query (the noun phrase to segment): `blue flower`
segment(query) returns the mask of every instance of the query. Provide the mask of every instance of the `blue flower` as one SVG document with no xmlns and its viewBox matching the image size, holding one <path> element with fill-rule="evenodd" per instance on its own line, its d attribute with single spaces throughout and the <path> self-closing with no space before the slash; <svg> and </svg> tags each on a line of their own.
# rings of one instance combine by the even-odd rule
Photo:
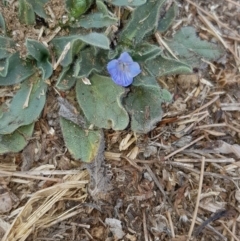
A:
<svg viewBox="0 0 240 241">
<path fill-rule="evenodd" d="M 118 85 L 126 87 L 127 86 L 131 85 L 133 81 L 133 78 L 138 75 L 141 71 L 140 67 L 138 63 L 133 61 L 131 57 L 127 52 L 123 52 L 118 59 L 116 59 L 112 60 L 108 63 L 107 68 L 108 71 L 111 76 L 112 80 Z"/>
</svg>

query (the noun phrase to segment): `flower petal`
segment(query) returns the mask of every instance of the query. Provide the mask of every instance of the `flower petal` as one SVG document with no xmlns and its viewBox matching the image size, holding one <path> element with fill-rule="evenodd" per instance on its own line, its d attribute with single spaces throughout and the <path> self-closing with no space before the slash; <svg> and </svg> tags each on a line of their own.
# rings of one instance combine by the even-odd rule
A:
<svg viewBox="0 0 240 241">
<path fill-rule="evenodd" d="M 128 65 L 128 70 L 131 76 L 134 77 L 141 73 L 140 65 L 136 62 L 132 62 L 132 63 Z"/>
<path fill-rule="evenodd" d="M 114 74 L 119 68 L 119 65 L 118 60 L 114 59 L 115 60 L 111 60 L 107 65 L 107 69 L 110 75 Z"/>
<path fill-rule="evenodd" d="M 118 85 L 125 87 L 130 85 L 131 83 L 132 85 L 133 79 L 131 75 L 128 74 L 130 73 L 125 73 L 120 70 L 116 71 L 115 71 L 113 75 L 111 75 L 113 81 Z"/>
<path fill-rule="evenodd" d="M 120 55 L 119 60 L 120 61 L 124 63 L 132 63 L 133 62 L 132 57 L 126 52 L 124 52 Z"/>
</svg>

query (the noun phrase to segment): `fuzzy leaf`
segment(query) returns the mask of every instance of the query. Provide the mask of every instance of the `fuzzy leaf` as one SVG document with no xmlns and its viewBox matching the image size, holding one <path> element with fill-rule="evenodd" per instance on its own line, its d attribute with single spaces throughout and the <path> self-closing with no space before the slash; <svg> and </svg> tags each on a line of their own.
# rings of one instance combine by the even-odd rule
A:
<svg viewBox="0 0 240 241">
<path fill-rule="evenodd" d="M 108 38 L 103 34 L 94 32 L 93 32 L 86 35 L 79 36 L 79 39 L 87 44 L 100 48 L 105 49 L 109 49 L 110 42 Z"/>
<path fill-rule="evenodd" d="M 122 32 L 121 37 L 120 35 L 120 40 L 127 43 L 132 43 L 136 44 L 140 43 L 145 36 L 153 31 L 155 31 L 158 25 L 158 21 L 160 12 L 160 9 L 165 0 L 152 0 L 147 2 L 147 3 L 136 8 L 132 14 L 132 17 Z"/>
<path fill-rule="evenodd" d="M 27 39 L 26 43 L 27 51 L 28 49 L 28 54 L 34 58 L 37 62 L 37 66 L 42 72 L 42 77 L 43 79 L 47 79 L 51 76 L 53 71 L 51 63 L 49 61 L 50 55 L 48 50 L 44 45 L 39 42 L 35 40 L 33 40 Z"/>
<path fill-rule="evenodd" d="M 142 5 L 146 3 L 146 0 L 130 0 L 132 1 L 126 0 L 107 0 L 107 2 L 113 5 L 120 6 L 138 6 Z"/>
<path fill-rule="evenodd" d="M 4 59 L 12 55 L 11 51 L 14 51 L 14 45 L 15 45 L 13 40 L 10 38 L 0 36 L 0 59 Z"/>
<path fill-rule="evenodd" d="M 21 126 L 28 125 L 36 120 L 39 116 L 44 106 L 46 98 L 46 94 L 47 84 L 43 80 L 39 80 L 34 76 L 29 79 L 24 81 L 21 85 L 21 87 L 14 96 L 8 109 L 3 112 L 0 118 L 0 134 L 7 134 L 11 133 Z"/>
<path fill-rule="evenodd" d="M 76 61 L 74 75 L 75 77 L 79 77 L 79 78 L 83 77 L 87 77 L 93 72 L 100 72 L 104 69 L 107 64 L 107 52 L 104 50 L 100 50 L 95 56 L 94 54 L 94 50 L 91 48 L 89 48 L 81 52 L 80 58 Z"/>
<path fill-rule="evenodd" d="M 105 49 L 109 49 L 109 47 L 110 43 L 108 38 L 103 34 L 97 33 L 89 33 L 91 34 L 83 35 L 73 35 L 65 37 L 61 37 L 53 39 L 51 42 L 53 45 L 59 57 L 67 44 L 70 43 L 70 48 L 65 57 L 61 62 L 61 66 L 65 67 L 69 66 L 73 61 L 74 56 L 78 55 L 81 49 L 87 44 L 97 47 Z"/>
<path fill-rule="evenodd" d="M 86 44 L 79 40 L 77 35 L 73 35 L 71 36 L 55 38 L 51 41 L 54 47 L 58 57 L 59 57 L 64 50 L 65 46 L 70 43 L 70 48 L 61 62 L 61 64 L 63 67 L 67 67 L 68 66 L 73 62 L 74 56 L 76 56 L 85 45 Z"/>
<path fill-rule="evenodd" d="M 155 126 L 157 122 L 161 121 L 163 113 L 161 106 L 162 103 L 169 100 L 170 94 L 167 90 L 161 90 L 154 77 L 146 77 L 142 76 L 137 77 L 135 83 L 131 88 L 131 92 L 128 95 L 124 100 L 125 106 L 131 117 L 131 128 L 134 132 L 141 133 L 147 133 L 152 130 Z"/>
<path fill-rule="evenodd" d="M 47 16 L 44 9 L 44 5 L 50 0 L 27 0 L 28 3 L 32 5 L 30 6 L 32 6 L 35 13 L 39 16 L 45 19 L 47 18 Z"/>
<path fill-rule="evenodd" d="M 66 0 L 66 5 L 69 11 L 70 17 L 77 18 L 79 17 L 87 11 L 93 3 L 93 0 Z"/>
<path fill-rule="evenodd" d="M 29 25 L 34 25 L 35 23 L 35 14 L 33 8 L 33 6 L 26 0 L 19 0 L 19 18 L 22 23 Z"/>
<path fill-rule="evenodd" d="M 85 16 L 81 18 L 78 22 L 73 25 L 73 27 L 82 27 L 86 29 L 96 28 L 100 28 L 107 27 L 111 25 L 116 24 L 116 22 L 119 20 L 116 18 L 112 17 L 108 15 L 104 15 L 103 13 L 93 13 L 91 14 L 85 15 Z"/>
<path fill-rule="evenodd" d="M 158 28 L 159 32 L 161 32 L 162 33 L 167 31 L 168 29 L 172 24 L 176 17 L 178 10 L 177 4 L 174 1 L 171 7 L 170 7 L 163 17 L 161 17 L 159 21 Z"/>
<path fill-rule="evenodd" d="M 6 86 L 16 84 L 21 82 L 31 76 L 34 72 L 34 66 L 28 61 L 25 62 L 19 58 L 19 53 L 15 53 L 6 59 L 5 69 L 6 67 L 7 71 L 7 74 L 0 74 L 0 86 Z"/>
<path fill-rule="evenodd" d="M 162 53 L 162 49 L 159 47 L 158 46 L 147 43 L 144 43 L 138 46 L 137 46 L 131 55 L 134 60 L 135 61 L 139 63 L 144 62 L 147 60 L 152 59 L 161 54 Z"/>
<path fill-rule="evenodd" d="M 146 61 L 144 67 L 152 76 L 156 77 L 173 74 L 187 74 L 192 73 L 192 68 L 188 65 L 182 62 L 164 57 L 162 56 L 157 56 L 156 58 Z"/>
<path fill-rule="evenodd" d="M 2 13 L 0 13 L 0 32 L 2 32 L 5 36 L 6 32 L 6 26 L 5 21 L 3 17 Z"/>
<path fill-rule="evenodd" d="M 122 130 L 126 128 L 128 124 L 129 120 L 128 114 L 121 104 L 121 99 L 125 93 L 125 89 L 122 87 L 116 85 L 110 78 L 103 76 L 97 75 L 93 75 L 90 79 L 91 85 L 86 85 L 81 82 L 83 81 L 78 81 L 76 86 L 76 90 L 77 100 L 80 106 L 89 122 L 100 128 L 110 129 L 111 128 L 115 130 Z"/>
<path fill-rule="evenodd" d="M 11 152 L 16 152 L 14 153 L 21 151 L 27 144 L 28 143 L 28 139 L 32 136 L 34 124 L 32 122 L 32 124 L 25 126 L 23 126 L 14 131 L 13 133 L 4 135 L 0 135 L 0 154 L 3 154 Z"/>
<path fill-rule="evenodd" d="M 74 86 L 76 82 L 79 78 L 73 77 L 73 68 L 69 67 L 64 67 L 57 81 L 56 86 L 59 90 L 63 90 L 64 91 L 68 90 Z"/>
<path fill-rule="evenodd" d="M 73 158 L 77 160 L 81 159 L 81 161 L 86 162 L 91 162 L 95 157 L 97 155 L 100 144 L 102 132 L 101 130 L 85 130 L 81 128 L 81 127 L 66 119 L 62 117 L 60 117 L 60 123 L 65 143 L 69 151 L 73 157 Z"/>
<path fill-rule="evenodd" d="M 168 41 L 167 42 L 168 45 L 178 58 L 182 61 L 188 64 L 193 67 L 198 67 L 202 63 L 201 59 L 204 58 L 205 60 L 212 61 L 217 59 L 221 57 L 224 53 L 222 48 L 221 48 L 216 44 L 208 42 L 197 37 L 196 30 L 192 27 L 183 27 L 175 34 L 172 40 Z"/>
</svg>

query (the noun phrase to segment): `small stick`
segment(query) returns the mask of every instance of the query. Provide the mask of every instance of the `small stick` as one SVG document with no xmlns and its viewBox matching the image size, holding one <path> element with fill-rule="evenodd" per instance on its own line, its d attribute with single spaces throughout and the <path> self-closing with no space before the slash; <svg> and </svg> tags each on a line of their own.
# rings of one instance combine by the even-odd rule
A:
<svg viewBox="0 0 240 241">
<path fill-rule="evenodd" d="M 237 241 L 240 241 L 240 239 L 238 239 L 238 237 L 233 233 L 232 232 L 222 221 L 220 221 L 223 226 L 228 232 L 231 236 L 232 237 Z"/>
<path fill-rule="evenodd" d="M 13 172 L 4 171 L 0 170 L 0 174 L 6 175 L 9 176 L 14 176 L 33 179 L 40 180 L 42 180 L 56 182 L 62 182 L 62 179 L 58 178 L 53 178 L 43 177 L 39 176 L 29 175 L 18 173 L 17 174 Z"/>
<path fill-rule="evenodd" d="M 91 226 L 86 224 L 81 224 L 73 222 L 72 222 L 69 224 L 74 225 L 80 227 L 89 229 Z"/>
<path fill-rule="evenodd" d="M 233 163 L 236 161 L 232 158 L 223 158 L 217 159 L 211 158 L 207 159 L 206 157 L 205 162 L 216 163 Z M 196 159 L 191 158 L 193 159 L 189 158 L 185 158 L 179 159 L 181 158 L 177 158 L 173 160 L 176 162 L 185 163 L 198 163 L 202 160 L 195 158 Z"/>
<path fill-rule="evenodd" d="M 54 64 L 53 68 L 55 71 L 62 60 L 63 60 L 70 49 L 71 45 L 71 42 L 68 42 L 65 46 L 62 53 L 61 54 L 58 59 L 56 63 Z"/>
<path fill-rule="evenodd" d="M 193 113 L 199 112 L 201 110 L 209 106 L 220 98 L 219 97 L 218 95 L 214 97 L 214 98 L 204 105 L 195 110 Z"/>
<path fill-rule="evenodd" d="M 30 86 L 28 94 L 23 106 L 23 109 L 27 108 L 29 104 L 29 101 L 33 86 L 32 82 L 31 84 L 30 82 Z"/>
<path fill-rule="evenodd" d="M 122 158 L 124 158 L 126 160 L 134 167 L 139 171 L 142 172 L 143 170 L 143 168 L 137 165 L 136 162 L 135 162 L 129 158 L 125 156 L 122 156 Z"/>
<path fill-rule="evenodd" d="M 240 7 L 240 4 L 238 2 L 231 0 L 227 0 L 227 1 Z"/>
<path fill-rule="evenodd" d="M 164 41 L 161 37 L 160 33 L 158 32 L 156 32 L 155 35 L 156 39 L 159 44 L 159 45 L 163 45 L 173 57 L 177 60 L 179 60 L 169 47 Z"/>
<path fill-rule="evenodd" d="M 166 196 L 164 190 L 162 186 L 155 175 L 152 171 L 150 167 L 148 166 L 150 165 L 144 164 L 145 167 L 152 178 L 157 186 L 163 195 L 165 199 Z"/>
<path fill-rule="evenodd" d="M 188 144 L 184 146 L 173 152 L 167 156 L 164 157 L 164 159 L 165 161 L 171 157 L 182 151 L 188 147 L 194 144 L 199 141 L 205 137 L 203 134 L 202 136 L 201 136 L 195 140 Z"/>
<path fill-rule="evenodd" d="M 190 238 L 191 238 L 194 227 L 196 221 L 197 215 L 200 199 L 202 188 L 204 172 L 205 164 L 205 157 L 202 157 L 201 170 L 199 182 L 198 194 L 197 197 L 195 208 L 193 216 L 192 221 L 188 235 L 188 240 L 190 240 Z"/>
<path fill-rule="evenodd" d="M 175 238 L 175 234 L 173 225 L 171 215 L 169 211 L 166 212 L 167 215 L 170 227 L 171 230 L 172 238 Z"/>
<path fill-rule="evenodd" d="M 148 234 L 146 222 L 146 217 L 145 210 L 143 210 L 142 214 L 143 212 L 143 225 L 144 237 L 145 239 L 143 240 L 147 241 L 150 240 L 148 238 Z"/>
</svg>

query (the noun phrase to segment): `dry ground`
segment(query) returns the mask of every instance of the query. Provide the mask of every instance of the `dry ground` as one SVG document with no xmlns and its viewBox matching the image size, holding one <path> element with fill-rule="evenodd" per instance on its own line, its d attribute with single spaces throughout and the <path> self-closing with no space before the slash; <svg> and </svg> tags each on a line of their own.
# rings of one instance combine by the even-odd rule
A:
<svg viewBox="0 0 240 241">
<path fill-rule="evenodd" d="M 239 81 L 240 61 L 240 0 L 211 0 L 207 1 L 191 0 L 178 0 L 179 14 L 173 26 L 163 38 L 170 36 L 181 26 L 188 25 L 196 27 L 200 37 L 209 40 L 215 39 L 226 49 L 226 55 L 217 63 L 205 63 L 204 69 L 197 69 L 192 76 L 172 76 L 160 79 L 159 84 L 173 93 L 173 103 L 164 106 L 165 114 L 163 119 L 150 134 L 137 136 L 127 130 L 119 132 L 105 131 L 106 143 L 105 155 L 108 174 L 111 178 L 112 190 L 101 196 L 91 196 L 88 191 L 89 175 L 80 162 L 73 160 L 64 145 L 58 121 L 58 105 L 56 99 L 58 93 L 53 89 L 58 71 L 52 79 L 46 106 L 35 126 L 34 135 L 25 149 L 20 153 L 0 156 L 0 179 L 1 183 L 0 202 L 0 236 L 3 241 L 34 240 L 42 241 L 79 240 L 121 240 L 140 241 L 163 240 L 184 241 L 190 237 L 194 240 L 240 240 L 240 192 L 239 188 L 240 170 L 240 87 Z M 23 56 L 25 52 L 23 44 L 26 37 L 37 38 L 40 32 L 20 25 L 16 19 L 16 1 L 12 1 L 12 9 L 2 8 L 9 29 L 14 32 Z M 63 15 L 62 1 L 52 0 L 48 10 L 57 19 Z M 5 89 L 0 92 L 1 102 L 7 101 L 12 94 L 13 89 Z M 49 35 L 45 36 L 45 40 L 49 40 L 57 27 L 53 22 L 49 22 Z M 64 95 L 74 103 L 74 89 Z"/>
</svg>

